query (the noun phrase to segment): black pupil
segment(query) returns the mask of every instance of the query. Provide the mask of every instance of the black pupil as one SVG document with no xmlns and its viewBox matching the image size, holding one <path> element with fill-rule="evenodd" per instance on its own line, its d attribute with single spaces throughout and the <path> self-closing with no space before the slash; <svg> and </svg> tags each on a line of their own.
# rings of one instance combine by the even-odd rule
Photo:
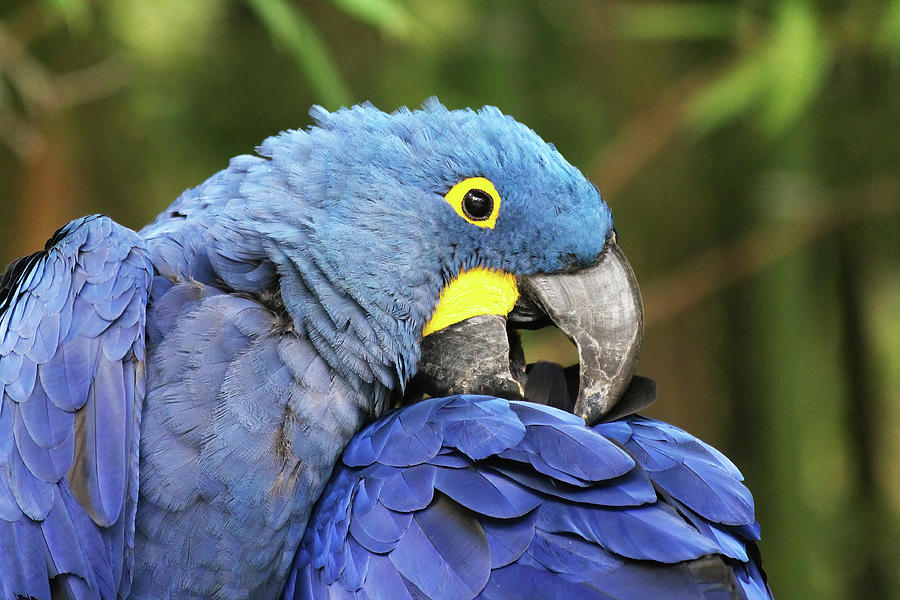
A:
<svg viewBox="0 0 900 600">
<path fill-rule="evenodd" d="M 463 198 L 462 207 L 464 214 L 470 219 L 474 221 L 482 221 L 488 219 L 492 212 L 493 208 L 493 200 L 489 194 L 483 190 L 475 188 L 468 191 Z"/>
</svg>

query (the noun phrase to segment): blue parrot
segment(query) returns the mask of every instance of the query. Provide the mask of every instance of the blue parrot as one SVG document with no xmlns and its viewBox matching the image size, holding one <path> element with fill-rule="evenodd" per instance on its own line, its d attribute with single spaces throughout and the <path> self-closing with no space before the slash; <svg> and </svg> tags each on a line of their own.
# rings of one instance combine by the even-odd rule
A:
<svg viewBox="0 0 900 600">
<path fill-rule="evenodd" d="M 375 598 L 550 597 L 551 593 L 603 598 L 646 597 L 647 590 L 673 590 L 685 597 L 768 597 L 753 540 L 759 538 L 751 499 L 733 465 L 712 449 L 674 427 L 629 414 L 627 398 L 642 333 L 638 287 L 616 243 L 610 212 L 594 186 L 536 133 L 494 108 L 450 111 L 432 99 L 420 109 L 383 113 L 368 103 L 330 113 L 314 107 L 311 128 L 282 132 L 178 199 L 151 224 L 136 233 L 99 214 L 73 221 L 55 233 L 42 251 L 13 262 L 0 280 L 0 585 L 4 598 Z M 513 329 L 553 323 L 578 345 L 581 366 L 571 411 L 520 401 L 541 387 L 526 371 Z M 551 404 L 569 393 L 549 390 Z M 391 406 L 408 404 L 373 422 Z"/>
</svg>

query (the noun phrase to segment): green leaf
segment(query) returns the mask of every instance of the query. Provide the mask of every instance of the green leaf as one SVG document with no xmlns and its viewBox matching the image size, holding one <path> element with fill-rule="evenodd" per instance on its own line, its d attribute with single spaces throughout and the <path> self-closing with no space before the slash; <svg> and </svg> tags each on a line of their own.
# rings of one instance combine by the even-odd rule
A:
<svg viewBox="0 0 900 600">
<path fill-rule="evenodd" d="M 130 55 L 130 59 L 141 63 L 140 69 L 151 69 L 160 72 L 170 69 L 177 69 L 192 63 L 197 64 L 219 41 L 216 37 L 227 27 L 226 16 L 232 0 L 205 0 L 201 3 L 178 0 L 116 0 L 104 7 L 102 26 L 114 36 Z"/>
<path fill-rule="evenodd" d="M 655 41 L 674 40 L 719 39 L 731 39 L 736 30 L 740 14 L 738 6 L 727 4 L 684 2 L 686 3 L 628 4 L 620 4 L 615 13 L 613 30 L 622 38 Z"/>
<path fill-rule="evenodd" d="M 900 0 L 893 0 L 886 8 L 883 18 L 881 20 L 881 25 L 877 39 L 878 44 L 889 54 L 895 67 L 900 66 Z"/>
<path fill-rule="evenodd" d="M 91 17 L 90 6 L 88 0 L 45 0 L 46 3 L 59 14 L 70 28 L 74 28 L 83 29 L 90 25 Z"/>
<path fill-rule="evenodd" d="M 730 70 L 698 91 L 688 103 L 686 114 L 688 123 L 697 133 L 705 134 L 736 118 L 749 109 L 752 104 L 760 98 L 765 91 L 767 80 L 767 64 L 761 55 L 751 55 L 743 58 Z"/>
<path fill-rule="evenodd" d="M 771 136 L 778 135 L 801 116 L 818 94 L 824 84 L 830 62 L 830 52 L 812 6 L 808 1 L 789 1 L 781 3 L 772 39 L 767 52 L 769 83 L 761 120 L 764 131 Z"/>
<path fill-rule="evenodd" d="M 385 34 L 400 39 L 408 38 L 413 29 L 414 19 L 412 15 L 404 5 L 394 0 L 332 0 L 333 4 L 348 14 L 363 22 L 375 27 Z"/>
<path fill-rule="evenodd" d="M 759 110 L 759 122 L 765 134 L 774 138 L 804 114 L 823 87 L 830 63 L 831 52 L 811 5 L 803 0 L 787 0 L 780 5 L 771 33 L 756 51 L 740 58 L 733 68 L 698 92 L 688 105 L 687 121 L 701 133 L 706 133 L 728 122 L 755 107 Z"/>
<path fill-rule="evenodd" d="M 331 109 L 344 105 L 349 105 L 351 96 L 327 48 L 314 28 L 296 5 L 282 0 L 245 0 L 269 32 L 273 39 L 284 47 L 304 73 L 307 79 L 320 97 L 322 104 Z"/>
</svg>

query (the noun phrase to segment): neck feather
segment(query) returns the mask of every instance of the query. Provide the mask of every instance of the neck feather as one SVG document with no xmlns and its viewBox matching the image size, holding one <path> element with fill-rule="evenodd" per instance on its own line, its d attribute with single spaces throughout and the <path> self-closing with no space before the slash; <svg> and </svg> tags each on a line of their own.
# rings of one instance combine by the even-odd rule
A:
<svg viewBox="0 0 900 600">
<path fill-rule="evenodd" d="M 387 390 L 402 389 L 415 372 L 419 357 L 422 331 L 430 317 L 442 283 L 439 267 L 428 269 L 392 264 L 388 257 L 370 257 L 336 266 L 327 254 L 329 241 L 304 218 L 296 197 L 290 199 L 293 205 L 289 207 L 282 195 L 260 193 L 259 173 L 269 162 L 255 157 L 238 157 L 230 167 L 196 188 L 186 192 L 141 233 L 150 244 L 159 272 L 172 281 L 196 280 L 228 291 L 250 295 L 276 312 L 286 312 L 297 334 L 309 340 L 329 366 L 357 391 L 380 386 Z M 253 181 L 253 194 L 248 193 L 246 181 Z"/>
</svg>

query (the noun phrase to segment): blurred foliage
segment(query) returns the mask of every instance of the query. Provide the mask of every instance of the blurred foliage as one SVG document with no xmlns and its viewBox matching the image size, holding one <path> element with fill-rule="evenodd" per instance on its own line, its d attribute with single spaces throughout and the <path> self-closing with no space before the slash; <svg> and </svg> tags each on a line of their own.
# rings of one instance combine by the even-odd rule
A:
<svg viewBox="0 0 900 600">
<path fill-rule="evenodd" d="M 759 41 L 756 48 L 743 57 L 726 73 L 711 83 L 697 95 L 690 108 L 692 121 L 702 132 L 720 126 L 756 105 L 760 105 L 760 124 L 769 135 L 778 135 L 801 116 L 820 91 L 829 65 L 827 44 L 821 32 L 817 14 L 810 2 L 793 1 L 779 6 L 770 32 Z"/>
<path fill-rule="evenodd" d="M 247 0 L 248 5 L 252 8 L 264 26 L 270 31 L 273 38 L 284 45 L 303 71 L 310 84 L 326 105 L 345 105 L 349 103 L 350 94 L 331 57 L 315 29 L 298 8 L 286 0 Z"/>
<path fill-rule="evenodd" d="M 330 109 L 367 99 L 388 110 L 436 95 L 450 107 L 494 105 L 533 127 L 593 179 L 615 210 L 618 232 L 644 290 L 648 329 L 640 371 L 659 379 L 662 400 L 650 411 L 705 438 L 734 458 L 754 491 L 764 537 L 762 548 L 773 587 L 781 598 L 889 598 L 900 587 L 900 174 L 900 0 L 755 0 L 746 2 L 471 0 L 157 0 L 4 0 L 0 5 L 0 261 L 30 252 L 64 222 L 83 213 L 101 211 L 134 228 L 146 222 L 176 197 L 276 131 L 307 125 L 306 110 L 316 102 Z M 529 355 L 574 361 L 572 349 L 560 336 L 528 334 Z"/>
</svg>

